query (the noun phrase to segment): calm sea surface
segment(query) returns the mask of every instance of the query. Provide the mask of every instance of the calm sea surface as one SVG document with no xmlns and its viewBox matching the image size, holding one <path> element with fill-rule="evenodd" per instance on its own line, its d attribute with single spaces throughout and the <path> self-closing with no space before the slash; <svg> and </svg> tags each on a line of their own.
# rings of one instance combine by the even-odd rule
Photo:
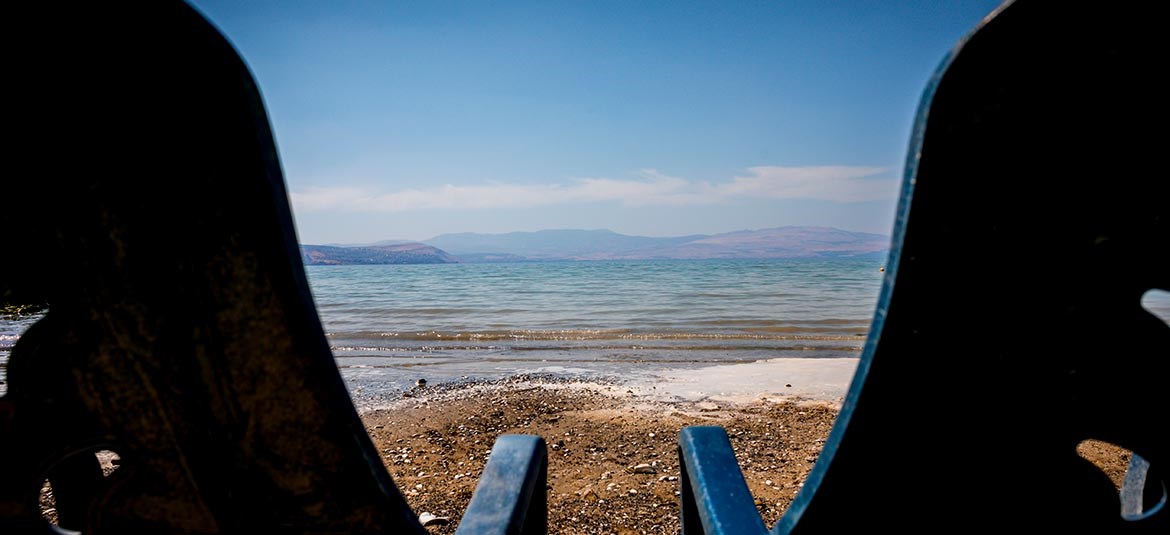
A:
<svg viewBox="0 0 1170 535">
<path fill-rule="evenodd" d="M 880 260 L 766 260 L 709 260 L 691 261 L 556 262 L 546 263 L 344 266 L 314 266 L 307 269 L 316 303 L 339 367 L 354 391 L 380 391 L 387 385 L 403 386 L 419 378 L 491 377 L 527 372 L 625 377 L 675 368 L 755 361 L 780 357 L 823 358 L 857 357 L 864 341 L 881 284 Z"/>
<path fill-rule="evenodd" d="M 698 261 L 547 262 L 541 263 L 339 266 L 309 266 L 307 271 L 318 311 L 340 369 L 353 388 L 363 390 L 400 389 L 421 377 L 441 380 L 464 376 L 485 377 L 527 372 L 620 375 L 659 368 L 745 362 L 778 357 L 836 358 L 857 356 L 867 331 L 882 279 L 879 260 L 710 260 Z M 0 319 L 0 360 L 37 316 Z"/>
<path fill-rule="evenodd" d="M 557 262 L 553 263 L 342 266 L 312 266 L 308 272 L 319 313 L 340 365 L 349 366 L 349 359 L 371 357 L 432 359 L 442 358 L 538 361 L 549 359 L 586 362 L 604 360 L 718 362 L 789 356 L 825 357 L 856 356 L 871 318 L 882 276 L 876 261 L 736 261 Z"/>
<path fill-rule="evenodd" d="M 311 266 L 306 268 L 317 307 L 340 371 L 358 400 L 399 393 L 420 378 L 438 382 L 466 377 L 489 378 L 521 373 L 650 378 L 663 371 L 790 357 L 824 359 L 858 356 L 870 323 L 883 275 L 880 260 L 837 259 L 833 260 L 763 260 L 652 261 L 350 266 Z M 39 316 L 0 317 L 0 392 L 5 391 L 3 365 L 14 342 Z M 1145 301 L 1146 307 L 1165 318 L 1170 310 L 1170 293 L 1151 292 Z"/>
</svg>

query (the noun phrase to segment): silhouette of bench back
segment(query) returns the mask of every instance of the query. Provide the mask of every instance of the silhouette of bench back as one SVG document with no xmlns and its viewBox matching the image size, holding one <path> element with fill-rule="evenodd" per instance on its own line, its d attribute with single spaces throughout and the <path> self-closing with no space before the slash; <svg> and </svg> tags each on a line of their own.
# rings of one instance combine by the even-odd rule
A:
<svg viewBox="0 0 1170 535">
<path fill-rule="evenodd" d="M 10 252 L 0 264 L 0 297 L 49 303 L 49 313 L 23 336 L 10 357 L 7 393 L 0 402 L 0 533 L 49 532 L 35 501 L 43 480 L 52 480 L 62 527 L 93 533 L 335 532 L 423 533 L 383 466 L 346 394 L 311 302 L 271 132 L 254 81 L 234 50 L 202 17 L 180 2 L 144 2 L 139 5 L 24 6 L 12 12 L 6 49 L 12 53 L 9 135 L 15 164 L 3 182 L 1 219 Z M 1170 514 L 1164 505 L 1170 328 L 1142 309 L 1138 300 L 1150 288 L 1170 289 L 1168 181 L 1160 167 L 1165 112 L 1157 18 L 1132 6 L 1072 6 L 1020 1 L 1009 5 L 959 48 L 928 87 L 912 139 L 886 281 L 858 372 L 829 441 L 802 492 L 774 533 L 843 533 L 879 527 L 901 532 L 1166 532 Z M 726 439 L 717 428 L 690 428 L 682 433 L 684 530 L 688 533 L 762 533 Z M 459 532 L 543 532 L 545 523 L 543 443 L 537 437 L 505 437 L 498 443 Z M 1075 453 L 1084 439 L 1102 439 L 1129 449 L 1149 463 L 1145 487 L 1150 506 L 1140 520 L 1122 520 L 1117 492 L 1103 475 Z M 123 463 L 113 477 L 102 479 L 92 453 L 102 448 L 120 453 Z"/>
<path fill-rule="evenodd" d="M 1170 180 L 1159 164 L 1165 141 L 1166 98 L 1159 67 L 1165 49 L 1150 13 L 1134 5 L 1106 4 L 1081 5 L 1019 1 L 1007 5 L 953 52 L 926 89 L 911 142 L 886 279 L 861 363 L 831 436 L 801 493 L 774 530 L 775 534 L 850 533 L 881 527 L 896 532 L 1095 533 L 1170 532 L 1170 511 L 1151 505 L 1163 500 L 1170 449 L 1166 431 L 1170 405 L 1170 327 L 1141 307 L 1142 294 L 1152 289 L 1170 290 Z M 683 490 L 685 533 L 752 533 L 764 530 L 751 504 L 730 505 L 747 492 L 719 429 L 689 429 L 681 437 L 691 488 Z M 1101 439 L 1132 451 L 1149 462 L 1146 519 L 1122 520 L 1118 492 L 1102 472 L 1077 455 L 1077 445 L 1087 439 Z"/>
<path fill-rule="evenodd" d="M 186 4 L 174 2 L 22 7 L 8 22 L 28 29 L 7 50 L 18 52 L 9 136 L 18 136 L 17 170 L 4 179 L 4 229 L 13 235 L 0 277 L 4 299 L 48 302 L 48 314 L 28 330 L 10 354 L 8 393 L 0 402 L 0 533 L 47 532 L 36 501 L 46 477 L 52 482 L 61 527 L 92 533 L 202 533 L 227 532 L 424 533 L 384 468 L 348 396 L 315 312 L 301 261 L 278 157 L 260 95 L 245 65 L 221 34 Z M 502 448 L 524 452 L 520 482 L 543 477 L 543 442 L 511 437 Z M 526 496 L 505 496 L 491 513 L 523 526 Z M 104 448 L 121 455 L 121 465 L 111 478 L 103 478 L 93 453 Z"/>
</svg>

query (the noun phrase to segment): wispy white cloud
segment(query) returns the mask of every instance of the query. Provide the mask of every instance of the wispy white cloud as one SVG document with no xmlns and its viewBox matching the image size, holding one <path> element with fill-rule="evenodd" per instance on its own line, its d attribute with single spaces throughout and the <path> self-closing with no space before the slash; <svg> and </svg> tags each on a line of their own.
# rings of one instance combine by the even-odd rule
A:
<svg viewBox="0 0 1170 535">
<path fill-rule="evenodd" d="M 875 178 L 886 170 L 879 167 L 845 166 L 822 166 L 800 167 L 761 166 L 748 168 L 749 176 L 737 176 L 731 182 L 718 187 L 724 196 L 741 196 L 764 197 L 776 199 L 815 199 L 845 202 L 867 201 L 893 198 L 896 193 L 896 182 L 889 178 Z"/>
<path fill-rule="evenodd" d="M 356 187 L 315 187 L 292 192 L 292 202 L 299 212 L 336 210 L 382 212 L 440 209 L 522 208 L 566 204 L 616 202 L 631 206 L 664 205 L 680 206 L 724 203 L 743 198 L 792 199 L 808 199 L 847 202 L 888 199 L 895 195 L 896 185 L 891 177 L 878 177 L 887 170 L 879 167 L 843 166 L 819 166 L 797 167 L 760 166 L 747 169 L 747 175 L 720 182 L 693 181 L 666 175 L 652 169 L 643 170 L 638 179 L 585 178 L 566 183 L 536 184 L 489 183 L 482 185 L 447 185 L 426 189 L 407 189 L 390 192 L 380 192 Z"/>
</svg>

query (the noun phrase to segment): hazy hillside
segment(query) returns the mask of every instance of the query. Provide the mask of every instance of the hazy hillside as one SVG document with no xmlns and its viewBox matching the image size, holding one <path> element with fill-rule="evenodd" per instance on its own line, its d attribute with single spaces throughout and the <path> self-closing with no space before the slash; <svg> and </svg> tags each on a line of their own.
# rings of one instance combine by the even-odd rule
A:
<svg viewBox="0 0 1170 535">
<path fill-rule="evenodd" d="M 455 263 L 460 261 L 443 250 L 422 243 L 397 243 L 399 244 L 365 247 L 349 247 L 314 245 L 301 245 L 303 261 L 307 265 L 379 264 L 426 264 Z"/>
<path fill-rule="evenodd" d="M 642 249 L 684 243 L 704 236 L 692 236 L 673 238 L 658 238 L 624 235 L 608 230 L 542 230 L 534 232 L 515 232 L 503 234 L 489 234 L 469 233 L 445 234 L 423 241 L 428 244 L 440 248 L 458 256 L 470 255 L 501 254 L 528 259 L 554 259 L 577 258 L 593 255 L 619 255 Z"/>
<path fill-rule="evenodd" d="M 888 250 L 890 237 L 884 235 L 848 231 L 827 227 L 789 226 L 756 230 L 747 230 L 711 235 L 696 235 L 673 237 L 653 237 L 624 235 L 608 230 L 548 230 L 499 234 L 460 233 L 439 235 L 422 243 L 387 241 L 372 245 L 354 246 L 336 245 L 302 245 L 302 253 L 306 265 L 374 264 L 416 264 L 474 262 L 523 262 L 561 260 L 711 259 L 817 258 L 883 255 Z"/>
<path fill-rule="evenodd" d="M 465 261 L 520 261 L 568 259 L 575 260 L 640 259 L 764 258 L 803 258 L 856 256 L 882 254 L 889 248 L 889 237 L 877 234 L 853 232 L 827 227 L 806 227 L 791 226 L 767 229 L 748 230 L 712 235 L 697 235 L 665 238 L 624 235 L 607 230 L 552 230 L 498 234 L 465 233 L 440 235 L 424 242 L 454 254 Z"/>
</svg>

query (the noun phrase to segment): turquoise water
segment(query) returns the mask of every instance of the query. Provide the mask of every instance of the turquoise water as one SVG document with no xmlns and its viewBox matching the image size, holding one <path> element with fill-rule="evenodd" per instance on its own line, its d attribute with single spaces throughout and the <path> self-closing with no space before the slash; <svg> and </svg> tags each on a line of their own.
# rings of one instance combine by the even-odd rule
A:
<svg viewBox="0 0 1170 535">
<path fill-rule="evenodd" d="M 306 269 L 316 306 L 338 366 L 355 397 L 402 391 L 420 377 L 437 382 L 462 378 L 491 378 L 530 372 L 613 378 L 721 363 L 740 363 L 780 357 L 823 358 L 856 357 L 862 348 L 881 284 L 881 260 L 739 260 L 495 263 L 454 263 L 447 265 L 370 266 L 311 266 Z M 0 392 L 4 387 L 4 360 L 21 333 L 40 316 L 0 317 Z"/>
<path fill-rule="evenodd" d="M 306 268 L 316 305 L 339 369 L 355 393 L 399 392 L 421 378 L 436 381 L 534 372 L 614 377 L 722 363 L 749 362 L 779 357 L 833 358 L 858 356 L 864 341 L 883 277 L 880 260 L 837 259 L 833 260 L 760 260 L 647 261 L 413 265 L 313 266 Z M 0 353 L 5 353 L 36 316 L 0 320 Z"/>
<path fill-rule="evenodd" d="M 832 260 L 743 260 L 568 262 L 497 264 L 314 266 L 307 268 L 314 298 L 338 366 L 353 389 L 368 391 L 412 383 L 416 377 L 440 380 L 465 376 L 486 377 L 532 372 L 628 377 L 660 370 L 757 361 L 779 357 L 834 358 L 858 356 L 869 327 L 883 275 L 880 260 L 836 259 Z"/>
<path fill-rule="evenodd" d="M 492 378 L 524 372 L 653 380 L 665 371 L 782 358 L 830 359 L 859 356 L 883 279 L 880 260 L 838 259 L 832 260 L 552 262 L 546 263 L 340 266 L 310 266 L 307 271 L 317 308 L 341 373 L 358 402 L 399 393 L 421 377 L 436 382 L 468 377 Z M 5 364 L 9 350 L 39 315 L 0 316 L 0 395 L 5 391 Z M 1165 320 L 1170 319 L 1170 292 L 1150 291 L 1142 305 Z"/>
</svg>

